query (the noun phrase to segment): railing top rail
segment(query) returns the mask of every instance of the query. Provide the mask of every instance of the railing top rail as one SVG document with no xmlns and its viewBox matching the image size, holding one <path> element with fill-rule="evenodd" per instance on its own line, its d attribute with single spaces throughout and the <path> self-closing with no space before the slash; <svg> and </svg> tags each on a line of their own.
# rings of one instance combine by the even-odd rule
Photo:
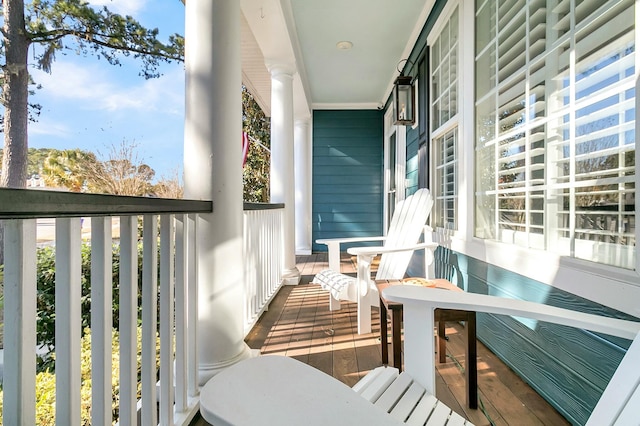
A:
<svg viewBox="0 0 640 426">
<path fill-rule="evenodd" d="M 208 213 L 213 212 L 213 201 L 207 201 L 124 196 L 51 191 L 26 189 L 0 188 L 0 219 L 18 219 L 64 217 L 117 216 L 152 214 L 169 214 Z"/>
<path fill-rule="evenodd" d="M 283 203 L 256 203 L 244 202 L 243 208 L 245 211 L 252 210 L 265 210 L 280 209 L 284 208 L 285 204 Z"/>
</svg>

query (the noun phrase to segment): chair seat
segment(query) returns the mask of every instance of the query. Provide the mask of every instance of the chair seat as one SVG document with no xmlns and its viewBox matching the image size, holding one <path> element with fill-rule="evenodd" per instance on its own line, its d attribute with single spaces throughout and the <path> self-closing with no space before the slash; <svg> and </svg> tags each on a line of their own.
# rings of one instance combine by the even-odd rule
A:
<svg viewBox="0 0 640 426">
<path fill-rule="evenodd" d="M 386 412 L 393 418 L 410 425 L 473 425 L 464 418 L 452 410 L 428 392 L 422 386 L 415 382 L 407 372 L 399 373 L 397 368 L 383 366 L 375 369 L 370 372 L 352 388 L 361 396 Z"/>
<path fill-rule="evenodd" d="M 355 299 L 356 295 L 355 278 L 330 269 L 324 269 L 316 274 L 311 282 L 320 285 L 322 289 L 330 292 L 333 297 L 339 300 L 348 300 Z"/>
</svg>

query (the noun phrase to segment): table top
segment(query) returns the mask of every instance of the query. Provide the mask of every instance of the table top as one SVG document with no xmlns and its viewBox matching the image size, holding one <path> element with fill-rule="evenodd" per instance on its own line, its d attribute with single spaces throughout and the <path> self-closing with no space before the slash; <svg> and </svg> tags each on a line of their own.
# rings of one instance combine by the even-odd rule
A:
<svg viewBox="0 0 640 426">
<path fill-rule="evenodd" d="M 401 303 L 396 302 L 392 302 L 385 300 L 382 296 L 382 290 L 388 287 L 399 285 L 403 285 L 403 280 L 376 280 L 376 286 L 379 292 L 381 300 L 388 306 L 392 306 L 401 305 Z M 449 290 L 456 291 L 464 291 L 449 281 L 445 279 L 431 279 L 427 281 L 436 283 L 434 287 L 426 287 L 429 288 L 436 288 Z"/>
</svg>

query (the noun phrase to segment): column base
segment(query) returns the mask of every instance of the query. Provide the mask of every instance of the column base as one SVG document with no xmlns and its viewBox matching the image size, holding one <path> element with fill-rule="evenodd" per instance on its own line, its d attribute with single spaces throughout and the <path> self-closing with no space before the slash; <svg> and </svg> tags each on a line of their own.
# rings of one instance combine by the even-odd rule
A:
<svg viewBox="0 0 640 426">
<path fill-rule="evenodd" d="M 248 358 L 256 357 L 260 355 L 260 350 L 251 348 L 243 342 L 243 347 L 240 353 L 232 359 L 225 360 L 217 363 L 205 365 L 201 364 L 199 365 L 198 378 L 199 385 L 202 387 L 214 376 L 228 367 Z"/>
<path fill-rule="evenodd" d="M 301 279 L 301 274 L 299 270 L 294 266 L 293 268 L 289 269 L 285 269 L 283 272 L 282 280 L 284 285 L 298 285 Z"/>
<path fill-rule="evenodd" d="M 310 255 L 312 254 L 312 250 L 309 248 L 298 248 L 295 250 L 295 254 L 298 255 Z"/>
</svg>

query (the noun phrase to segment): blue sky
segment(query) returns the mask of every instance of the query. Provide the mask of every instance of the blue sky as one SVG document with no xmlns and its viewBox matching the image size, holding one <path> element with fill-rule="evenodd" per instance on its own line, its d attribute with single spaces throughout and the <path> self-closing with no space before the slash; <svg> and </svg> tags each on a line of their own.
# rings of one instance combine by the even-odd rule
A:
<svg viewBox="0 0 640 426">
<path fill-rule="evenodd" d="M 138 158 L 153 168 L 158 178 L 165 174 L 168 178 L 177 167 L 182 172 L 183 161 L 184 101 L 184 68 L 182 63 L 163 64 L 161 70 L 163 76 L 156 79 L 146 80 L 138 75 L 141 66 L 134 60 L 123 60 L 121 67 L 109 65 L 105 60 L 94 57 L 82 57 L 71 52 L 57 55 L 50 74 L 31 69 L 35 82 L 43 86 L 29 100 L 43 106 L 37 122 L 29 124 L 29 146 L 33 148 L 80 149 L 93 151 L 104 158 L 109 152 L 111 146 L 119 146 L 123 140 L 136 145 Z M 91 0 L 90 4 L 107 6 L 111 11 L 132 16 L 148 27 L 159 29 L 159 37 L 163 42 L 173 33 L 184 34 L 184 5 L 178 0 Z"/>
</svg>

